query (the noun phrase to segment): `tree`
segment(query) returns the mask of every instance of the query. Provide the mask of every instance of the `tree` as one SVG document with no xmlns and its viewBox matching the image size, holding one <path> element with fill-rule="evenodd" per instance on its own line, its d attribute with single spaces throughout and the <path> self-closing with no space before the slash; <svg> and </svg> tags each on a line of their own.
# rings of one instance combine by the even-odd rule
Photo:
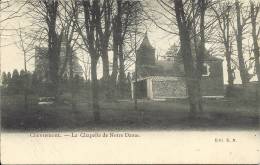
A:
<svg viewBox="0 0 260 165">
<path fill-rule="evenodd" d="M 212 30 L 216 21 L 216 18 L 211 18 L 207 15 L 208 11 L 207 10 L 216 2 L 212 1 L 204 0 L 199 1 L 193 0 L 187 0 L 183 1 L 177 0 L 169 1 L 161 0 L 157 0 L 161 10 L 156 10 L 151 7 L 151 14 L 147 14 L 150 19 L 157 27 L 173 36 L 177 36 L 180 41 L 180 53 L 184 65 L 184 69 L 186 78 L 186 84 L 188 96 L 189 97 L 190 109 L 192 116 L 196 116 L 197 112 L 203 112 L 201 89 L 201 84 L 203 67 L 205 56 L 206 51 L 205 46 L 209 37 L 209 34 Z M 178 30 L 176 32 L 176 25 Z"/>
<path fill-rule="evenodd" d="M 144 19 L 142 19 L 142 6 L 140 2 L 138 1 L 127 1 L 117 0 L 116 7 L 116 13 L 113 19 L 113 69 L 111 77 L 112 81 L 113 84 L 116 85 L 117 76 L 118 78 L 119 90 L 122 97 L 124 92 L 126 84 L 125 65 L 125 63 L 126 53 L 123 51 L 126 50 L 126 44 L 127 36 L 130 36 L 136 23 L 138 24 L 138 27 Z M 116 75 L 118 75 L 118 69 L 119 71 L 119 76 Z M 119 60 L 119 64 L 118 66 L 118 62 Z"/>
<path fill-rule="evenodd" d="M 72 108 L 75 109 L 76 109 L 77 100 L 76 96 L 78 95 L 75 95 L 79 92 L 80 88 L 82 88 L 80 85 L 81 83 L 79 75 L 75 75 L 72 80 L 71 83 L 71 87 L 70 85 L 71 90 Z"/>
<path fill-rule="evenodd" d="M 32 17 L 33 24 L 37 24 L 35 28 L 43 35 L 37 36 L 38 34 L 33 31 L 34 34 L 29 34 L 34 38 L 47 42 L 48 48 L 48 52 L 45 53 L 48 55 L 48 69 L 43 72 L 48 72 L 48 79 L 50 91 L 52 91 L 52 93 L 58 99 L 62 91 L 60 88 L 62 86 L 61 81 L 67 73 L 70 77 L 70 81 L 72 81 L 73 73 L 73 61 L 76 57 L 76 45 L 78 41 L 79 37 L 76 27 L 78 19 L 79 11 L 79 1 L 69 0 L 65 1 L 53 0 L 50 1 L 46 0 L 41 2 L 37 1 L 31 1 L 28 9 L 34 13 L 29 12 L 29 16 Z"/>
<path fill-rule="evenodd" d="M 203 66 L 204 62 L 206 49 L 205 48 L 205 15 L 207 8 L 209 2 L 206 0 L 200 0 L 202 1 L 198 1 L 199 12 L 200 16 L 200 23 L 199 32 L 200 40 L 198 48 L 198 53 L 196 53 L 196 60 L 197 68 L 199 73 L 198 74 L 200 80 L 202 77 L 203 70 Z M 194 20 L 196 19 L 194 18 L 193 18 Z M 196 38 L 196 37 L 197 36 L 193 37 Z M 196 48 L 196 45 L 195 46 Z"/>
<path fill-rule="evenodd" d="M 17 35 L 19 39 L 19 41 L 17 43 L 17 47 L 21 49 L 23 53 L 24 69 L 25 70 L 21 70 L 20 75 L 23 87 L 24 101 L 24 106 L 26 110 L 28 107 L 28 93 L 29 79 L 28 75 L 29 76 L 27 69 L 27 62 L 32 59 L 33 56 L 30 57 L 29 54 L 33 49 L 34 51 L 34 44 L 36 41 L 34 37 L 29 43 L 26 43 L 25 38 L 25 37 L 22 33 L 22 29 L 20 25 L 19 24 L 19 28 L 17 30 Z"/>
<path fill-rule="evenodd" d="M 149 9 L 153 12 L 147 14 L 148 18 L 159 28 L 168 33 L 172 35 L 178 36 L 180 43 L 180 47 L 179 54 L 181 55 L 182 61 L 184 65 L 185 79 L 190 108 L 191 117 L 196 117 L 197 112 L 202 112 L 202 100 L 200 86 L 200 76 L 199 67 L 205 61 L 203 60 L 204 56 L 203 53 L 199 54 L 200 49 L 205 49 L 204 43 L 198 44 L 197 39 L 202 39 L 202 42 L 204 42 L 204 34 L 200 34 L 200 32 L 204 33 L 205 27 L 203 17 L 202 20 L 198 17 L 200 16 L 204 17 L 205 12 L 206 8 L 204 2 L 189 0 L 182 1 L 178 0 L 169 1 L 161 0 L 157 0 L 161 10 Z M 193 43 L 196 50 L 193 53 Z M 199 28 L 197 27 L 197 21 L 199 21 Z M 177 32 L 175 26 L 177 26 L 178 31 Z M 200 28 L 204 28 L 197 31 Z"/>
<path fill-rule="evenodd" d="M 24 82 L 26 78 L 26 74 L 25 70 L 22 69 L 22 71 L 21 69 L 19 75 L 21 83 L 23 83 Z"/>
<path fill-rule="evenodd" d="M 109 74 L 109 65 L 108 52 L 109 42 L 112 30 L 112 12 L 114 0 L 105 0 L 100 8 L 96 8 L 97 15 L 97 32 L 100 38 L 99 40 L 100 40 L 99 42 L 101 50 L 101 55 L 103 66 L 103 79 L 105 84 L 109 83 L 108 82 Z M 102 12 L 102 10 L 104 14 L 100 13 L 98 12 Z M 103 23 L 103 27 L 102 25 Z"/>
<path fill-rule="evenodd" d="M 57 92 L 59 80 L 59 60 L 60 54 L 61 42 L 62 32 L 59 34 L 57 34 L 56 29 L 58 13 L 59 0 L 44 0 L 43 3 L 46 10 L 46 21 L 48 29 L 48 48 L 49 68 L 49 79 L 51 83 L 50 84 L 50 90 L 53 91 L 54 96 L 57 97 L 58 95 L 58 90 Z"/>
<path fill-rule="evenodd" d="M 200 82 L 202 78 L 203 71 L 203 67 L 205 56 L 206 51 L 205 46 L 205 41 L 206 43 L 205 36 L 205 14 L 207 9 L 209 5 L 209 1 L 207 0 L 201 0 L 197 2 L 198 9 L 196 10 L 195 5 L 195 1 L 192 1 L 192 10 L 193 16 L 192 20 L 193 28 L 193 35 L 195 50 L 196 61 L 196 65 L 198 80 L 198 88 L 199 92 L 197 93 L 198 101 L 198 106 L 199 111 L 203 111 L 202 102 L 201 88 L 201 84 Z M 199 33 L 197 34 L 196 29 L 196 14 L 197 10 L 199 10 Z M 197 43 L 197 35 L 198 35 L 200 40 Z"/>
<path fill-rule="evenodd" d="M 243 32 L 245 29 L 246 24 L 247 26 L 247 22 L 250 17 L 243 17 L 243 15 L 241 15 L 242 11 L 241 8 L 242 4 L 237 0 L 236 0 L 235 4 L 236 16 L 236 28 L 238 29 L 234 29 L 235 31 L 236 38 L 237 44 L 237 49 L 239 64 L 240 78 L 241 76 L 242 84 L 244 85 L 249 82 L 250 78 L 250 76 L 247 69 L 246 70 L 245 62 L 243 54 Z"/>
<path fill-rule="evenodd" d="M 177 23 L 179 31 L 180 43 L 180 52 L 181 52 L 184 65 L 184 68 L 186 76 L 186 84 L 189 98 L 190 110 L 193 118 L 199 110 L 200 112 L 201 110 L 201 102 L 199 97 L 200 93 L 200 84 L 197 74 L 196 68 L 193 61 L 191 45 L 190 38 L 191 34 L 190 34 L 192 22 L 187 16 L 186 18 L 186 12 L 185 14 L 184 9 L 183 2 L 178 0 L 174 0 L 174 4 Z"/>
<path fill-rule="evenodd" d="M 2 75 L 1 79 L 2 83 L 3 86 L 6 87 L 8 86 L 8 78 L 6 72 L 3 72 Z"/>
<path fill-rule="evenodd" d="M 12 75 L 12 77 L 10 81 L 10 92 L 13 94 L 19 94 L 20 91 L 22 87 L 20 81 L 20 77 L 19 73 L 17 69 L 14 69 Z"/>
<path fill-rule="evenodd" d="M 175 44 L 173 44 L 167 51 L 165 54 L 165 57 L 163 58 L 173 58 L 178 60 L 182 60 L 181 59 L 180 53 L 178 53 L 179 49 L 177 45 Z"/>
<path fill-rule="evenodd" d="M 11 79 L 11 77 L 12 77 L 10 72 L 8 72 L 7 75 L 7 83 L 10 83 Z"/>
<path fill-rule="evenodd" d="M 122 35 L 123 26 L 122 23 L 122 16 L 123 14 L 122 5 L 123 7 L 122 2 L 121 0 L 117 0 L 116 2 L 117 10 L 115 15 L 113 19 L 113 65 L 111 77 L 111 84 L 109 84 L 113 86 L 109 87 L 112 89 L 113 97 L 115 97 L 115 92 L 114 92 L 116 88 L 118 72 L 118 58 L 120 53 L 123 53 L 123 48 L 121 43 L 123 42 Z M 121 77 L 123 77 L 122 74 Z"/>
<path fill-rule="evenodd" d="M 69 1 L 65 1 L 61 3 L 62 6 L 64 10 L 64 17 L 63 15 L 64 20 L 62 24 L 62 28 L 64 29 L 63 40 L 65 44 L 65 60 L 64 60 L 60 70 L 60 76 L 61 78 L 65 78 L 68 73 L 69 77 L 69 86 L 71 95 L 72 105 L 72 109 L 76 109 L 76 102 L 75 98 L 76 96 L 74 78 L 74 68 L 76 68 L 77 67 L 73 65 L 79 65 L 77 62 L 77 58 L 75 53 L 77 48 L 76 47 L 77 42 L 78 44 L 79 33 L 76 33 L 77 29 L 78 19 L 80 10 L 79 7 L 79 3 L 76 1 L 71 0 Z"/>
<path fill-rule="evenodd" d="M 10 94 L 11 84 L 11 74 L 9 71 L 7 74 L 6 80 L 5 84 L 6 82 L 6 91 L 5 89 L 6 92 L 4 93 L 9 94 Z"/>
<path fill-rule="evenodd" d="M 97 67 L 97 64 L 100 57 L 102 59 L 103 69 L 102 85 L 104 86 L 106 99 L 108 96 L 109 64 L 108 54 L 110 37 L 112 30 L 112 12 L 114 0 L 100 1 L 101 0 L 86 1 L 82 0 L 82 5 L 83 3 L 84 22 L 82 26 L 78 23 L 77 28 L 78 31 L 83 40 L 84 48 L 83 49 L 89 54 L 92 61 L 91 64 L 91 72 L 93 72 L 93 69 Z M 93 85 L 91 86 L 95 86 L 93 81 L 99 82 L 91 78 Z M 95 91 L 92 95 L 98 95 Z M 97 73 L 91 73 L 92 75 Z M 95 105 L 98 103 L 95 101 Z M 95 108 L 96 110 L 100 108 Z M 98 78 L 93 78 L 96 79 Z M 94 96 L 97 97 L 99 96 Z M 100 106 L 95 106 L 96 107 Z"/>
<path fill-rule="evenodd" d="M 36 94 L 39 93 L 40 90 L 38 89 L 41 88 L 39 78 L 37 74 L 38 73 L 34 71 L 32 74 L 31 87 L 32 93 Z"/>
<path fill-rule="evenodd" d="M 86 47 L 89 53 L 91 60 L 91 79 L 92 101 L 92 105 L 94 116 L 94 120 L 99 122 L 100 118 L 100 114 L 99 109 L 100 109 L 99 102 L 99 93 L 98 95 L 99 89 L 98 91 L 99 86 L 97 78 L 97 63 L 100 57 L 102 56 L 101 51 L 102 50 L 104 51 L 101 46 L 101 40 L 102 34 L 100 31 L 102 21 L 101 14 L 102 5 L 99 0 L 94 0 L 92 1 L 82 1 L 84 9 L 84 20 L 85 36 L 79 27 L 79 29 L 78 29 L 81 34 L 81 36 Z M 103 45 L 104 47 L 104 42 Z"/>
<path fill-rule="evenodd" d="M 25 71 L 26 70 L 21 70 L 20 73 L 20 78 L 19 82 L 20 80 L 21 91 L 24 95 L 24 106 L 26 110 L 28 107 L 28 94 L 29 80 L 29 76 L 27 70 Z"/>
<path fill-rule="evenodd" d="M 218 20 L 219 33 L 220 33 L 219 37 L 225 49 L 225 56 L 227 63 L 228 82 L 228 85 L 226 91 L 226 95 L 229 96 L 230 96 L 233 89 L 234 83 L 234 71 L 232 67 L 232 62 L 231 58 L 232 52 L 232 42 L 230 26 L 231 17 L 230 14 L 231 8 L 231 4 L 229 3 L 222 3 L 218 4 L 214 5 L 216 6 L 212 6 L 212 8 Z"/>
<path fill-rule="evenodd" d="M 252 29 L 252 33 L 253 45 L 254 49 L 253 49 L 255 61 L 255 68 L 258 79 L 259 82 L 260 80 L 260 66 L 259 59 L 260 55 L 259 50 L 258 38 L 260 33 L 260 30 L 257 31 L 257 20 L 260 6 L 259 2 L 258 4 L 255 4 L 255 3 L 251 1 L 250 8 L 250 14 Z"/>
<path fill-rule="evenodd" d="M 61 6 L 64 11 L 62 13 L 59 17 L 63 17 L 60 19 L 62 20 L 61 27 L 59 28 L 63 29 L 62 43 L 63 41 L 65 48 L 65 58 L 63 62 L 60 67 L 60 71 L 59 69 L 60 74 L 59 77 L 62 78 L 68 69 L 67 65 L 68 67 L 69 65 L 69 71 L 70 77 L 72 80 L 71 73 L 73 76 L 73 73 L 71 72 L 73 69 L 72 63 L 73 65 L 73 59 L 77 58 L 74 55 L 75 50 L 75 46 L 78 40 L 79 34 L 76 34 L 76 26 L 79 14 L 79 9 L 78 2 L 76 1 L 71 0 L 69 1 L 65 1 L 60 3 Z"/>
<path fill-rule="evenodd" d="M 27 3 L 27 0 L 23 1 L 9 0 L 0 0 L 0 47 L 8 46 L 6 45 L 2 45 L 1 40 L 2 42 L 2 36 L 8 36 L 7 34 L 3 34 L 3 32 L 5 33 L 8 31 L 13 30 L 15 29 L 9 28 L 11 29 L 7 28 L 8 26 L 9 21 L 19 17 L 21 17 L 25 14 L 23 13 L 21 13 L 21 11 Z M 1 57 L 2 55 L 0 50 L 0 77 L 2 72 L 1 69 Z M 18 7 L 13 7 L 16 6 Z"/>
<path fill-rule="evenodd" d="M 29 9 L 29 14 L 32 18 L 33 22 L 33 25 L 38 29 L 37 32 L 40 33 L 45 33 L 47 37 L 43 37 L 41 36 L 37 39 L 46 41 L 48 46 L 47 56 L 48 60 L 48 72 L 47 76 L 49 92 L 57 99 L 59 95 L 58 91 L 59 87 L 59 79 L 60 55 L 62 38 L 64 30 L 63 28 L 60 28 L 61 21 L 60 4 L 61 2 L 58 0 L 43 0 L 41 1 L 29 1 L 28 5 Z"/>
<path fill-rule="evenodd" d="M 15 0 L 1 0 L 0 3 L 0 14 L 5 13 L 5 15 L 0 19 L 0 23 L 3 23 L 9 20 L 19 17 L 23 16 L 23 13 L 20 13 L 20 12 L 27 3 L 27 0 L 18 2 Z M 17 6 L 17 8 L 13 8 L 16 4 Z M 0 30 L 2 30 L 1 28 Z"/>
</svg>

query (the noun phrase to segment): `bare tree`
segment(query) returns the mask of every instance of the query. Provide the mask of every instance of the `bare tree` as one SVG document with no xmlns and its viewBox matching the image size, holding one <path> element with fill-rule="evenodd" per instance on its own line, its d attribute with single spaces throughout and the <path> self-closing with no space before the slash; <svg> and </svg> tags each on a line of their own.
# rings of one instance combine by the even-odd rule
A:
<svg viewBox="0 0 260 165">
<path fill-rule="evenodd" d="M 4 24 L 11 20 L 15 19 L 16 18 L 22 17 L 25 13 L 21 12 L 24 7 L 27 3 L 27 0 L 22 1 L 22 0 L 18 2 L 15 0 L 0 0 L 0 48 L 6 46 L 10 45 L 2 45 L 1 41 L 3 36 L 8 36 L 7 34 L 3 34 L 7 32 L 7 31 L 16 30 L 18 29 L 10 29 L 3 26 L 5 26 Z M 0 78 L 2 73 L 1 68 L 1 63 L 2 55 L 0 50 Z"/>
<path fill-rule="evenodd" d="M 216 18 L 210 19 L 210 17 L 206 17 L 207 9 L 211 7 L 216 2 L 205 0 L 200 1 L 190 0 L 180 1 L 176 0 L 172 1 L 158 0 L 158 4 L 163 11 L 151 9 L 153 14 L 150 16 L 147 14 L 151 21 L 159 28 L 168 33 L 179 37 L 180 41 L 180 52 L 184 66 L 185 73 L 186 79 L 186 83 L 190 105 L 190 109 L 192 116 L 196 116 L 197 112 L 203 112 L 201 89 L 201 83 L 203 66 L 206 54 L 205 44 L 206 44 L 208 37 L 207 35 L 211 32 L 214 27 L 217 20 Z M 161 17 L 156 18 L 157 14 Z M 178 30 L 177 32 L 175 26 L 177 26 Z"/>
<path fill-rule="evenodd" d="M 196 53 L 197 66 L 199 74 L 199 78 L 201 79 L 203 70 L 203 65 L 205 57 L 205 51 L 206 53 L 205 44 L 205 13 L 207 9 L 208 1 L 206 0 L 202 0 L 198 2 L 199 9 L 200 21 L 199 33 L 200 39 L 198 50 L 199 51 L 197 55 Z M 193 19 L 195 19 L 194 17 Z M 195 36 L 194 38 L 196 38 Z"/>
<path fill-rule="evenodd" d="M 67 68 L 68 64 L 72 63 L 73 55 L 73 50 L 75 46 L 79 35 L 75 33 L 76 31 L 76 22 L 78 18 L 79 12 L 79 8 L 77 3 L 78 2 L 70 0 L 72 1 L 65 1 L 60 3 L 61 6 L 63 10 L 62 14 L 59 15 L 60 19 L 62 19 L 61 28 L 63 31 L 62 42 L 64 43 L 65 47 L 65 57 L 63 62 L 60 68 L 59 72 L 60 76 L 58 77 L 63 77 L 63 74 L 68 70 Z M 72 65 L 69 65 L 70 69 L 71 68 L 70 66 Z"/>
<path fill-rule="evenodd" d="M 197 4 L 193 1 L 190 3 L 192 3 L 192 7 L 191 11 L 193 14 L 192 20 L 193 26 L 194 31 L 193 32 L 194 45 L 195 49 L 196 63 L 197 72 L 198 80 L 199 81 L 201 81 L 202 77 L 204 60 L 205 60 L 205 55 L 206 51 L 205 46 L 205 22 L 205 14 L 207 9 L 209 5 L 209 1 L 205 0 L 200 0 L 202 1 L 198 1 Z M 201 87 L 200 82 L 197 84 L 199 85 L 198 89 L 199 91 L 197 96 L 199 101 L 199 110 L 202 111 L 203 111 L 202 102 Z M 196 29 L 196 24 L 198 17 L 196 14 L 197 12 L 199 16 L 199 33 L 197 34 Z M 197 35 L 198 35 L 200 40 L 199 39 L 199 43 L 197 43 Z M 198 6 L 197 8 L 196 10 L 196 6 Z"/>
<path fill-rule="evenodd" d="M 82 1 L 84 8 L 84 14 L 85 18 L 84 27 L 86 32 L 83 32 L 83 27 L 79 25 L 78 26 L 78 30 L 80 34 L 83 39 L 83 42 L 89 54 L 93 54 L 89 56 L 91 56 L 96 53 L 96 59 L 95 65 L 97 65 L 97 63 L 100 57 L 102 59 L 103 69 L 103 75 L 102 80 L 105 91 L 104 93 L 105 93 L 106 98 L 109 98 L 108 93 L 109 93 L 108 89 L 109 71 L 109 57 L 108 59 L 109 43 L 111 38 L 112 28 L 112 14 L 114 1 L 112 0 L 103 1 L 97 0 L 95 0 L 90 2 Z M 90 38 L 96 40 L 92 43 L 90 43 L 86 41 L 90 39 Z M 94 60 L 92 57 L 90 59 Z M 96 34 L 91 34 L 91 33 L 95 33 Z M 93 51 L 95 48 L 95 52 Z M 94 67 L 96 68 L 96 66 L 93 66 Z"/>
<path fill-rule="evenodd" d="M 44 34 L 40 39 L 46 40 L 48 47 L 48 62 L 49 66 L 48 73 L 48 78 L 50 90 L 57 99 L 60 94 L 59 85 L 60 81 L 63 77 L 65 73 L 67 74 L 69 69 L 70 78 L 71 80 L 73 68 L 72 70 L 73 49 L 75 45 L 79 35 L 75 34 L 76 30 L 76 21 L 79 13 L 77 1 L 72 1 L 46 0 L 41 2 L 33 1 L 29 1 L 29 10 L 31 9 L 33 11 L 28 14 L 32 19 L 34 24 L 36 24 L 38 31 Z M 61 51 L 65 53 L 61 58 Z M 33 36 L 38 34 L 34 32 L 35 33 L 30 35 Z M 65 47 L 61 48 L 62 44 Z"/>
<path fill-rule="evenodd" d="M 102 11 L 100 12 L 104 12 L 103 17 L 101 13 L 97 15 L 97 19 L 99 20 L 97 23 L 97 31 L 100 37 L 101 56 L 102 60 L 103 68 L 103 79 L 105 84 L 109 83 L 108 82 L 109 74 L 109 67 L 108 50 L 110 38 L 112 30 L 112 15 L 113 5 L 114 1 L 110 0 L 105 0 L 107 1 L 104 1 L 100 9 L 98 8 L 95 9 L 100 10 Z M 97 12 L 99 12 L 98 10 Z M 103 27 L 102 25 L 103 23 Z"/>
<path fill-rule="evenodd" d="M 102 6 L 99 1 L 100 0 L 93 0 L 92 2 L 88 1 L 82 1 L 84 9 L 84 18 L 85 36 L 83 33 L 80 29 L 81 28 L 78 29 L 84 41 L 84 43 L 88 51 L 91 58 L 91 79 L 92 99 L 92 106 L 94 113 L 94 118 L 95 122 L 100 120 L 100 115 L 99 108 L 100 110 L 99 101 L 99 94 L 98 96 L 99 90 L 99 86 L 97 78 L 97 65 L 98 61 L 102 54 L 101 53 L 101 43 L 100 29 L 101 19 L 101 10 Z"/>
<path fill-rule="evenodd" d="M 25 75 L 25 82 L 23 82 L 24 96 L 24 106 L 26 110 L 28 107 L 28 87 L 29 81 L 28 76 L 27 63 L 35 56 L 30 55 L 30 54 L 34 48 L 34 44 L 36 41 L 35 39 L 31 39 L 28 44 L 26 41 L 26 35 L 23 34 L 21 26 L 19 24 L 19 28 L 17 30 L 17 35 L 19 39 L 19 41 L 17 43 L 17 47 L 21 49 L 23 53 L 24 67 Z"/>
<path fill-rule="evenodd" d="M 136 1 L 127 1 L 117 0 L 116 7 L 116 13 L 113 20 L 113 69 L 111 77 L 112 82 L 115 86 L 116 82 L 118 73 L 118 67 L 119 69 L 119 82 L 119 90 L 121 94 L 122 97 L 125 89 L 124 89 L 126 85 L 125 64 L 125 58 L 126 54 L 125 53 L 127 41 L 127 36 L 129 36 L 129 33 L 133 33 L 133 28 L 135 24 L 135 21 L 139 26 L 142 19 L 141 16 L 142 8 L 140 3 Z M 119 60 L 119 67 L 118 64 L 118 58 Z"/>
<path fill-rule="evenodd" d="M 258 81 L 260 81 L 260 72 L 259 55 L 260 57 L 259 48 L 258 39 L 260 31 L 260 27 L 258 27 L 258 32 L 257 29 L 257 20 L 259 12 L 260 4 L 255 4 L 255 3 L 251 1 L 250 9 L 250 13 L 252 28 L 252 33 L 253 45 L 253 49 L 255 61 L 255 66 L 256 74 L 258 78 Z"/>
<path fill-rule="evenodd" d="M 213 6 L 212 7 L 212 8 L 216 16 L 217 19 L 218 17 L 218 24 L 220 36 L 221 43 L 222 43 L 225 49 L 225 56 L 227 63 L 228 82 L 228 86 L 226 91 L 226 95 L 229 96 L 230 96 L 234 85 L 234 70 L 232 67 L 232 62 L 231 58 L 232 52 L 232 42 L 230 24 L 231 18 L 230 14 L 231 10 L 231 4 L 229 3 L 220 3 Z"/>
<path fill-rule="evenodd" d="M 235 4 L 236 16 L 236 28 L 233 26 L 235 32 L 237 44 L 237 49 L 239 64 L 240 78 L 241 76 L 242 84 L 244 85 L 249 82 L 250 78 L 250 76 L 247 69 L 245 64 L 245 60 L 243 54 L 243 33 L 245 29 L 245 27 L 248 23 L 248 20 L 251 18 L 248 16 L 244 16 L 241 7 L 242 9 L 242 4 L 237 0 L 236 0 Z"/>
<path fill-rule="evenodd" d="M 63 33 L 63 29 L 58 29 L 58 21 L 60 13 L 59 6 L 61 1 L 57 0 L 44 0 L 42 1 L 28 1 L 28 10 L 30 11 L 27 15 L 31 17 L 33 23 L 32 26 L 37 26 L 36 29 L 43 31 L 46 35 L 42 37 L 46 40 L 48 49 L 47 55 L 48 59 L 48 65 L 47 78 L 49 85 L 48 84 L 49 90 L 49 91 L 57 100 L 59 93 L 59 76 L 60 56 L 60 52 Z M 34 35 L 33 33 L 32 36 Z"/>
<path fill-rule="evenodd" d="M 69 77 L 70 89 L 72 105 L 72 109 L 76 109 L 76 90 L 77 92 L 75 85 L 77 85 L 77 83 L 75 83 L 74 79 L 76 75 L 74 75 L 74 64 L 78 59 L 75 54 L 76 50 L 77 50 L 76 45 L 78 44 L 79 34 L 80 33 L 76 33 L 77 29 L 77 23 L 80 11 L 79 5 L 77 1 L 69 0 L 71 1 L 65 1 L 61 2 L 61 4 L 63 11 L 63 15 L 60 16 L 63 21 L 62 20 L 61 28 L 65 30 L 64 31 L 62 38 L 63 43 L 64 41 L 65 47 L 65 55 L 63 63 L 63 65 L 61 65 L 60 74 L 60 78 L 62 78 L 65 74 L 69 73 Z"/>
<path fill-rule="evenodd" d="M 27 4 L 28 0 L 24 0 L 19 2 L 15 0 L 1 0 L 0 3 L 0 15 L 1 13 L 0 24 L 1 24 L 7 21 L 16 18 L 21 17 L 26 13 L 21 12 L 21 11 L 25 6 Z M 0 29 L 0 30 L 4 30 L 2 29 Z"/>
<path fill-rule="evenodd" d="M 194 61 L 192 56 L 192 52 L 190 38 L 191 34 L 190 34 L 192 22 L 192 20 L 187 17 L 185 12 L 183 2 L 178 0 L 174 0 L 174 8 L 176 16 L 177 24 L 178 25 L 180 41 L 181 45 L 180 50 L 181 52 L 184 65 L 184 69 L 186 74 L 186 82 L 189 99 L 190 106 L 190 110 L 192 114 L 193 118 L 195 116 L 197 112 L 201 110 L 201 104 L 200 100 L 198 96 L 200 95 L 200 86 L 199 81 L 196 70 L 196 66 L 194 65 Z"/>
<path fill-rule="evenodd" d="M 59 1 L 57 0 L 45 0 L 47 1 L 43 1 L 44 6 L 46 10 L 46 17 L 45 17 L 48 29 L 48 47 L 49 67 L 49 76 L 51 84 L 50 85 L 50 90 L 54 92 L 55 97 L 59 96 L 58 95 L 58 90 L 57 92 L 59 81 L 59 68 L 60 56 L 61 42 L 61 38 L 63 34 L 63 32 L 62 31 L 59 35 L 56 30 L 57 24 L 58 11 Z"/>
</svg>

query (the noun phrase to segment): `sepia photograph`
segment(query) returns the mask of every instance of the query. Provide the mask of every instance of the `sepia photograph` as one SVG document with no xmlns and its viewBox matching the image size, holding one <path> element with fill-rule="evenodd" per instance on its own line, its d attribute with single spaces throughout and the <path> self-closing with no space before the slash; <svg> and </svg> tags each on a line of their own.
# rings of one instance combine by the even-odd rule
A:
<svg viewBox="0 0 260 165">
<path fill-rule="evenodd" d="M 260 163 L 260 142 L 256 140 L 259 136 L 260 117 L 260 0 L 114 0 L 0 0 L 0 53 L 1 127 L 1 162 L 21 162 L 32 163 L 29 157 L 20 155 L 22 148 L 16 148 L 14 144 L 32 148 L 39 144 L 36 152 L 27 155 L 53 154 L 54 150 L 47 152 L 42 143 L 46 142 L 47 147 L 60 143 L 74 143 L 73 148 L 88 147 L 96 149 L 104 142 L 114 147 L 129 143 L 122 151 L 129 149 L 134 156 L 129 162 L 124 156 L 112 162 L 113 157 L 104 156 L 102 161 L 96 156 L 78 161 L 67 162 L 47 160 L 44 162 L 73 163 L 177 163 L 187 162 L 181 144 L 189 150 L 190 144 L 200 145 L 209 156 L 213 157 L 208 139 L 219 153 L 226 154 L 220 150 L 219 144 L 235 146 L 226 149 L 226 151 L 245 149 L 252 153 L 247 162 Z M 130 149 L 142 142 L 147 143 L 150 137 L 156 141 L 150 155 L 141 157 L 145 152 L 144 148 L 137 150 L 143 153 L 139 155 Z M 240 163 L 241 157 L 231 152 L 225 158 L 229 162 Z M 165 141 L 160 139 L 171 139 L 177 140 L 167 145 L 172 144 L 172 150 L 168 148 Z M 174 161 L 167 155 L 173 153 L 178 156 L 178 151 L 182 155 Z M 187 163 L 205 163 L 209 161 L 192 159 Z M 167 149 L 167 154 L 161 156 L 156 148 Z M 10 161 L 16 158 L 11 156 L 14 151 L 19 155 L 16 161 Z M 223 157 L 211 162 L 225 162 Z M 118 153 L 107 148 L 106 151 L 112 154 Z M 69 150 L 73 153 L 67 145 L 62 151 Z M 195 152 L 200 152 L 201 148 L 195 148 Z M 124 138 L 129 142 L 121 143 Z M 158 159 L 152 157 L 157 154 Z M 136 144 L 132 144 L 132 138 Z M 88 139 L 81 143 L 84 138 Z"/>
</svg>

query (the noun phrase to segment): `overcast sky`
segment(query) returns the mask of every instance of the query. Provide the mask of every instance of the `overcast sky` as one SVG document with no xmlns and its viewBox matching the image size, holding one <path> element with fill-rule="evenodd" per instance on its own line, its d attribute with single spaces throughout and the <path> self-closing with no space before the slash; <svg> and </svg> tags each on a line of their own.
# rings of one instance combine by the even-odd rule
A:
<svg viewBox="0 0 260 165">
<path fill-rule="evenodd" d="M 1 43 L 2 47 L 1 48 L 2 57 L 1 70 L 7 72 L 12 72 L 14 68 L 15 69 L 19 69 L 17 70 L 23 69 L 23 52 L 19 49 L 15 43 L 19 39 L 16 35 L 16 31 L 8 30 L 10 31 L 3 31 L 3 33 Z M 148 35 L 149 39 L 151 43 L 156 49 L 156 54 L 160 54 L 161 55 L 165 53 L 168 49 L 174 42 L 172 36 L 156 27 L 155 25 L 149 24 L 149 27 L 147 27 Z M 23 17 L 21 18 L 16 18 L 9 21 L 4 22 L 1 26 L 2 28 L 9 29 L 17 29 L 19 26 L 24 27 L 28 26 L 30 24 L 29 20 Z M 34 59 L 32 59 L 29 63 L 29 70 L 33 71 L 34 69 Z M 5 12 L 2 16 L 3 19 L 5 16 Z M 18 8 L 18 5 L 15 7 Z M 99 74 L 101 76 L 102 74 L 103 73 Z"/>
<path fill-rule="evenodd" d="M 14 31 L 2 31 L 2 35 L 1 44 L 2 45 L 1 50 L 2 57 L 1 62 L 1 70 L 4 71 L 8 72 L 8 71 L 12 72 L 14 68 L 15 69 L 19 69 L 17 70 L 23 69 L 23 59 L 22 50 L 18 49 L 15 43 L 17 41 L 16 32 Z M 149 40 L 156 50 L 156 55 L 163 55 L 173 43 L 177 42 L 178 38 L 175 36 L 165 32 L 162 30 L 156 27 L 155 25 L 150 24 L 147 28 Z M 18 28 L 20 23 L 21 28 L 22 27 L 26 27 L 30 22 L 25 18 L 16 18 L 2 24 L 0 29 L 4 28 L 9 29 L 14 29 Z M 223 64 L 224 68 L 224 74 L 225 84 L 227 80 L 226 65 L 226 63 L 225 60 Z M 29 63 L 29 70 L 33 71 L 34 67 L 34 59 L 32 59 Z M 155 5 L 153 6 L 157 7 L 155 1 L 156 0 L 152 1 L 151 1 L 150 5 Z M 236 80 L 236 84 L 240 82 L 240 78 L 238 78 Z M 1 18 L 5 17 L 5 13 L 3 13 Z M 99 78 L 102 74 L 102 72 L 99 76 Z M 237 74 L 237 78 L 239 76 L 239 74 Z"/>
</svg>

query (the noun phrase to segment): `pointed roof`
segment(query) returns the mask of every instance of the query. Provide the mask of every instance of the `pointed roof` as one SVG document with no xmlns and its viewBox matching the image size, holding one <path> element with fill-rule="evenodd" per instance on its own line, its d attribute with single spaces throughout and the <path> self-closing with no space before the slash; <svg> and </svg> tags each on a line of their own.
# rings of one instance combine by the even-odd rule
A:
<svg viewBox="0 0 260 165">
<path fill-rule="evenodd" d="M 154 49 L 150 42 L 148 38 L 148 34 L 146 30 L 145 35 L 142 42 L 140 46 L 140 48 L 143 47 Z"/>
</svg>

